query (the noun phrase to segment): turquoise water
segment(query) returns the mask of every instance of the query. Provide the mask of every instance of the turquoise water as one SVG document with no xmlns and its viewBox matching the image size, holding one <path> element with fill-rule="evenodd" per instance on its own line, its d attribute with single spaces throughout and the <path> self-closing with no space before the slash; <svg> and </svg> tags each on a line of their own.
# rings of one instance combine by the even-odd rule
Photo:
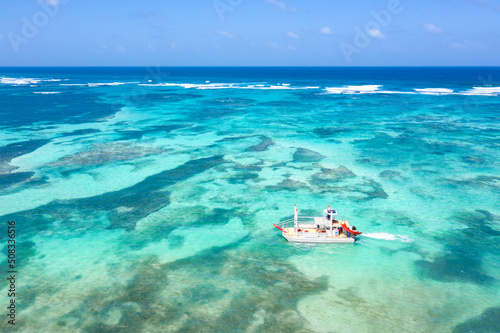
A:
<svg viewBox="0 0 500 333">
<path fill-rule="evenodd" d="M 16 220 L 18 265 L 16 330 L 30 332 L 123 332 L 495 332 L 500 326 L 500 82 L 500 68 L 169 68 L 3 68 L 0 72 L 0 214 L 6 228 L 7 221 Z M 288 243 L 272 225 L 291 216 L 296 203 L 301 215 L 320 214 L 329 204 L 364 233 L 355 244 L 313 245 Z M 0 304 L 8 305 L 6 282 L 0 286 Z M 12 330 L 4 318 L 0 323 L 0 331 Z M 0 255 L 4 271 L 7 259 L 5 246 Z M 0 234 L 3 245 L 7 240 L 6 232 Z"/>
</svg>

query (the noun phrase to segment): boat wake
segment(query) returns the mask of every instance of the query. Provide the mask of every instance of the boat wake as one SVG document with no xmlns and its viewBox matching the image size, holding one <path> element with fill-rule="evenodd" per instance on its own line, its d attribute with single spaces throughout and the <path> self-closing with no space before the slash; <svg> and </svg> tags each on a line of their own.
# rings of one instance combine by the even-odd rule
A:
<svg viewBox="0 0 500 333">
<path fill-rule="evenodd" d="M 395 235 L 387 233 L 382 232 L 380 233 L 363 233 L 363 236 L 376 239 L 394 241 L 398 241 L 406 243 L 412 243 L 413 241 L 414 240 L 409 237 L 404 235 Z"/>
</svg>

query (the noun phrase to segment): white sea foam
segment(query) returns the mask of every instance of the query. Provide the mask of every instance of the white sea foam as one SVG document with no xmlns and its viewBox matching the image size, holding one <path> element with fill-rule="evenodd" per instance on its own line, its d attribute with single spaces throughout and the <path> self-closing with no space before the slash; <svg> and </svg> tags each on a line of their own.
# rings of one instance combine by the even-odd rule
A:
<svg viewBox="0 0 500 333">
<path fill-rule="evenodd" d="M 0 83 L 2 84 L 19 85 L 36 84 L 42 81 L 41 79 L 27 78 L 17 78 L 1 77 L 0 79 Z"/>
<path fill-rule="evenodd" d="M 100 83 L 87 83 L 67 84 L 61 84 L 61 86 L 86 86 L 91 87 L 110 86 L 115 86 L 129 84 L 136 84 L 140 82 L 102 82 Z"/>
<path fill-rule="evenodd" d="M 473 87 L 473 88 L 461 93 L 461 95 L 466 95 L 485 96 L 496 96 L 500 95 L 500 87 Z"/>
<path fill-rule="evenodd" d="M 140 82 L 108 82 L 106 83 L 88 83 L 87 85 L 90 87 L 107 86 L 113 86 L 129 84 L 136 84 Z"/>
<path fill-rule="evenodd" d="M 57 82 L 62 80 L 60 79 L 48 79 L 28 78 L 18 78 L 4 77 L 0 77 L 0 82 L 1 84 L 20 85 L 29 85 L 33 86 L 41 82 Z"/>
<path fill-rule="evenodd" d="M 138 84 L 144 86 L 155 86 L 178 87 L 182 87 L 188 89 L 197 89 L 201 90 L 212 89 L 247 89 L 270 90 L 279 90 L 288 89 L 292 90 L 311 89 L 318 89 L 321 87 L 317 86 L 293 87 L 288 84 L 269 85 L 259 84 L 228 83 L 209 83 L 203 84 L 181 83 L 159 83 L 153 84 L 147 83 L 149 84 Z"/>
<path fill-rule="evenodd" d="M 355 86 L 333 87 L 326 87 L 327 92 L 331 94 L 355 94 L 372 93 L 377 92 L 381 85 L 363 85 L 359 86 Z"/>
<path fill-rule="evenodd" d="M 394 241 L 398 241 L 408 243 L 414 242 L 412 241 L 414 240 L 407 236 L 403 235 L 395 235 L 388 233 L 382 232 L 378 232 L 380 233 L 363 233 L 362 236 L 376 239 Z"/>
<path fill-rule="evenodd" d="M 416 92 L 412 91 L 393 91 L 379 90 L 374 92 L 374 93 L 383 94 L 417 94 Z"/>
<path fill-rule="evenodd" d="M 324 88 L 328 94 L 417 94 L 441 96 L 442 95 L 464 95 L 487 96 L 500 96 L 500 87 L 473 87 L 472 89 L 457 92 L 452 89 L 446 88 L 415 88 L 414 91 L 398 91 L 382 90 L 378 89 L 383 85 L 362 85 L 358 86 L 329 87 Z"/>
<path fill-rule="evenodd" d="M 421 89 L 416 89 L 414 90 L 422 94 L 431 95 L 447 95 L 454 94 L 454 92 L 452 89 L 444 88 L 425 88 Z"/>
<path fill-rule="evenodd" d="M 35 94 L 58 94 L 62 92 L 55 91 L 51 91 L 49 92 L 32 92 Z"/>
<path fill-rule="evenodd" d="M 472 95 L 477 96 L 496 96 L 500 95 L 500 87 L 474 87 L 465 91 L 460 91 L 456 92 L 452 89 L 444 88 L 432 88 L 416 89 L 414 90 L 421 94 L 432 95 L 463 95 L 468 96 Z"/>
</svg>

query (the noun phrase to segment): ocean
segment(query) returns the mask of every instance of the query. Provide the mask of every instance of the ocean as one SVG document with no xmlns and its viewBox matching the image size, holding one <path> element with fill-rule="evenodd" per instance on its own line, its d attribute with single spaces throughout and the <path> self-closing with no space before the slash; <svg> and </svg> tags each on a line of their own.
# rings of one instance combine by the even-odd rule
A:
<svg viewBox="0 0 500 333">
<path fill-rule="evenodd" d="M 0 68 L 0 213 L 3 226 L 1 260 L 2 270 L 0 331 L 39 332 L 499 332 L 500 317 L 500 67 L 179 67 Z M 291 218 L 296 203 L 300 215 L 320 215 L 329 204 L 363 233 L 354 244 L 299 244 L 288 242 L 272 224 Z M 10 237 L 8 226 L 15 220 L 15 263 L 8 267 Z M 10 275 L 15 275 L 15 296 L 11 291 Z M 15 306 L 13 326 L 10 305 L 13 299 Z"/>
</svg>

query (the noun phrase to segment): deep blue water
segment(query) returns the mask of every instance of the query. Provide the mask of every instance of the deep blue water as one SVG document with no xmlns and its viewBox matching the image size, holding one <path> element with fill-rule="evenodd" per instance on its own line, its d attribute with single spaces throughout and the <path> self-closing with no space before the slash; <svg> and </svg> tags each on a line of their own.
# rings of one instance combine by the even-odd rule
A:
<svg viewBox="0 0 500 333">
<path fill-rule="evenodd" d="M 19 327 L 23 331 L 156 331 L 361 332 L 448 332 L 495 331 L 500 325 L 500 241 L 500 67 L 168 67 L 62 68 L 0 68 L 0 213 L 3 221 L 16 220 L 20 279 L 18 285 Z M 272 225 L 291 216 L 296 203 L 302 215 L 320 214 L 329 203 L 364 234 L 354 245 L 297 245 L 287 242 Z M 6 284 L 2 285 L 0 304 L 8 304 Z M 0 323 L 2 331 L 9 329 L 5 320 Z M 1 254 L 3 263 L 7 260 L 5 247 Z"/>
</svg>

